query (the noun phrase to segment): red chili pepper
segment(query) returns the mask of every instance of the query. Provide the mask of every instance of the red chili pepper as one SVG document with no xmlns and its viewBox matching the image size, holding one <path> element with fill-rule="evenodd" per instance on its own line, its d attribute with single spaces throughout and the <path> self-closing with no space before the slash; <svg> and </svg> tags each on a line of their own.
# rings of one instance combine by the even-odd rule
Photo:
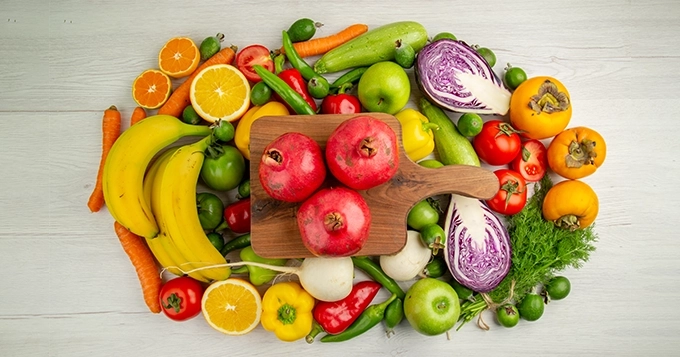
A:
<svg viewBox="0 0 680 357">
<path fill-rule="evenodd" d="M 308 103 L 315 112 L 317 111 L 317 105 L 313 97 L 309 94 L 306 82 L 299 71 L 294 68 L 283 70 L 283 64 L 286 58 L 285 55 L 278 55 L 274 58 L 275 68 L 275 72 L 279 78 L 283 80 L 287 84 L 295 91 L 302 96 L 304 100 Z M 274 94 L 274 98 L 285 105 L 291 113 L 297 112 L 293 110 L 286 101 L 281 98 L 275 91 Z"/>
<path fill-rule="evenodd" d="M 333 302 L 318 301 L 313 310 L 313 317 L 317 323 L 312 331 L 306 338 L 308 343 L 313 342 L 315 336 L 319 333 L 323 331 L 329 334 L 339 334 L 348 328 L 361 314 L 369 305 L 380 289 L 383 285 L 371 280 L 367 280 L 356 283 L 347 297 L 341 300 Z"/>
<path fill-rule="evenodd" d="M 250 198 L 245 198 L 247 199 L 240 200 L 227 206 L 224 211 L 224 219 L 229 229 L 235 233 L 246 233 L 250 232 L 251 219 L 250 204 Z"/>
<path fill-rule="evenodd" d="M 324 114 L 353 114 L 361 112 L 361 104 L 359 100 L 356 96 L 345 93 L 345 91 L 351 86 L 351 82 L 341 86 L 337 94 L 332 94 L 325 97 L 321 104 L 321 112 Z"/>
</svg>

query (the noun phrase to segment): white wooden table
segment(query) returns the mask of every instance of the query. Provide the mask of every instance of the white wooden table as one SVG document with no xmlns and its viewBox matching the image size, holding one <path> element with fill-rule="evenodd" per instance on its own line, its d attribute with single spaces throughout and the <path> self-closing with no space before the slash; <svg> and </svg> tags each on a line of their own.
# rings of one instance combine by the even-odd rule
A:
<svg viewBox="0 0 680 357">
<path fill-rule="evenodd" d="M 680 94 L 680 3 L 674 1 L 581 0 L 548 2 L 535 0 L 467 2 L 459 1 L 276 1 L 72 1 L 4 0 L 0 6 L 0 273 L 0 356 L 176 356 L 332 354 L 447 355 L 678 355 L 680 326 L 680 242 L 675 227 L 680 209 L 680 190 L 674 176 L 679 174 Z M 92 215 L 85 206 L 99 165 L 102 110 L 115 103 L 127 120 L 135 105 L 130 94 L 132 80 L 144 69 L 156 67 L 157 50 L 170 37 L 185 35 L 199 41 L 218 32 L 226 33 L 226 41 L 241 47 L 257 42 L 274 49 L 280 45 L 280 31 L 302 16 L 326 23 L 317 33 L 325 36 L 358 21 L 373 27 L 399 20 L 415 20 L 425 25 L 431 36 L 442 31 L 454 32 L 461 39 L 493 49 L 498 57 L 497 72 L 508 62 L 526 69 L 529 75 L 551 75 L 563 81 L 571 92 L 574 110 L 570 126 L 585 125 L 595 128 L 606 138 L 610 150 L 604 167 L 586 180 L 598 193 L 602 207 L 595 226 L 600 238 L 591 260 L 580 270 L 565 271 L 574 286 L 568 299 L 548 305 L 541 320 L 506 330 L 495 324 L 487 333 L 470 324 L 448 338 L 420 336 L 404 321 L 390 340 L 379 327 L 340 345 L 284 343 L 260 327 L 244 337 L 227 337 L 209 327 L 201 317 L 180 324 L 149 313 L 142 299 L 137 279 L 112 230 L 112 219 L 106 210 Z"/>
</svg>

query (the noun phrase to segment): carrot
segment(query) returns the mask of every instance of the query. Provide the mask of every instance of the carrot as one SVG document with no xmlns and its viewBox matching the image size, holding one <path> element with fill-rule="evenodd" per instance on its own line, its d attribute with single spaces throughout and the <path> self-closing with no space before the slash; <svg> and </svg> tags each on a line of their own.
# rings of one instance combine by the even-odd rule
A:
<svg viewBox="0 0 680 357">
<path fill-rule="evenodd" d="M 294 43 L 294 47 L 300 57 L 307 57 L 324 54 L 334 48 L 339 46 L 360 35 L 368 31 L 368 26 L 364 24 L 354 24 L 337 33 L 326 37 L 313 39 L 306 41 Z M 281 54 L 285 52 L 282 46 L 279 50 Z"/>
<path fill-rule="evenodd" d="M 104 197 L 102 184 L 103 172 L 106 159 L 110 150 L 114 143 L 120 135 L 121 127 L 121 117 L 120 113 L 115 106 L 112 106 L 104 111 L 102 123 L 102 131 L 103 135 L 102 140 L 102 153 L 94 189 L 89 198 L 87 205 L 91 212 L 97 212 L 104 206 Z"/>
<path fill-rule="evenodd" d="M 158 114 L 169 115 L 180 118 L 184 109 L 190 104 L 190 87 L 193 80 L 200 71 L 209 66 L 217 64 L 231 64 L 235 56 L 236 46 L 225 47 L 202 64 L 179 86 L 174 91 L 163 106 L 159 107 Z"/>
<path fill-rule="evenodd" d="M 133 112 L 130 119 L 130 126 L 131 126 L 135 124 L 145 118 L 147 114 L 146 114 L 145 110 L 141 106 L 137 106 L 133 111 Z"/>
<path fill-rule="evenodd" d="M 152 313 L 161 313 L 161 308 L 159 298 L 162 282 L 154 257 L 148 246 L 143 238 L 131 232 L 116 221 L 114 224 L 115 231 L 119 239 L 123 249 L 131 261 L 135 269 L 142 288 L 143 296 L 146 304 Z"/>
</svg>

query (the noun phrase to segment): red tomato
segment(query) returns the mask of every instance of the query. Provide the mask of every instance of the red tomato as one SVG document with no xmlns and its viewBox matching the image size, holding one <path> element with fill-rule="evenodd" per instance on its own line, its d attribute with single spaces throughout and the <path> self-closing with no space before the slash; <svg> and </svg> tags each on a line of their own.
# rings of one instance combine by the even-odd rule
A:
<svg viewBox="0 0 680 357">
<path fill-rule="evenodd" d="M 269 49 L 264 46 L 256 44 L 244 48 L 236 55 L 235 62 L 237 67 L 250 82 L 258 82 L 262 80 L 252 67 L 257 64 L 272 72 L 274 71 L 274 62 L 270 54 Z"/>
<path fill-rule="evenodd" d="M 531 139 L 521 144 L 522 146 L 520 152 L 511 163 L 511 168 L 522 175 L 527 182 L 536 182 L 541 180 L 546 173 L 547 163 L 547 151 L 544 145 L 539 140 Z"/>
<path fill-rule="evenodd" d="M 201 311 L 201 302 L 204 291 L 204 289 L 200 282 L 189 277 L 184 276 L 172 279 L 165 283 L 162 287 L 159 296 L 162 310 L 166 316 L 175 321 L 182 321 L 190 319 L 198 315 Z"/>
<path fill-rule="evenodd" d="M 506 215 L 513 215 L 521 211 L 525 205 L 527 200 L 527 189 L 525 180 L 520 174 L 512 170 L 506 169 L 500 169 L 493 172 L 499 178 L 500 188 L 496 195 L 491 199 L 486 201 L 487 205 L 494 211 Z"/>
<path fill-rule="evenodd" d="M 510 124 L 500 120 L 491 120 L 484 123 L 481 133 L 474 137 L 473 142 L 473 146 L 480 159 L 489 164 L 495 166 L 508 164 L 517 156 L 521 149 L 521 140 L 517 130 L 514 129 Z"/>
</svg>

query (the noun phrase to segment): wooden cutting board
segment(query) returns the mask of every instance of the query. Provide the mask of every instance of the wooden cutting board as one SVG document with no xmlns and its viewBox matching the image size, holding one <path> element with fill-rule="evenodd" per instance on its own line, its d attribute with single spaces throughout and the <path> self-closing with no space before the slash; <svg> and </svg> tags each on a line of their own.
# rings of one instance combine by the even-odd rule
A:
<svg viewBox="0 0 680 357">
<path fill-rule="evenodd" d="M 385 121 L 395 132 L 399 141 L 400 158 L 399 169 L 393 178 L 385 184 L 360 192 L 368 204 L 372 219 L 368 239 L 363 248 L 355 255 L 383 255 L 396 253 L 405 245 L 407 233 L 406 219 L 410 208 L 423 199 L 440 194 L 456 194 L 483 199 L 491 198 L 497 193 L 499 183 L 495 175 L 489 171 L 475 166 L 453 165 L 434 169 L 422 167 L 409 159 L 404 152 L 401 140 L 401 125 L 394 116 L 378 113 L 367 113 L 373 117 Z M 296 219 L 296 213 L 301 203 L 293 204 L 272 199 L 267 195 L 259 181 L 260 158 L 266 146 L 277 137 L 286 132 L 298 132 L 306 134 L 317 141 L 323 149 L 330 134 L 339 124 L 357 114 L 347 115 L 315 115 L 273 116 L 260 118 L 253 123 L 251 130 L 250 144 L 251 158 L 250 166 L 251 188 L 251 240 L 253 249 L 258 255 L 268 258 L 301 258 L 313 256 L 302 243 Z"/>
</svg>

